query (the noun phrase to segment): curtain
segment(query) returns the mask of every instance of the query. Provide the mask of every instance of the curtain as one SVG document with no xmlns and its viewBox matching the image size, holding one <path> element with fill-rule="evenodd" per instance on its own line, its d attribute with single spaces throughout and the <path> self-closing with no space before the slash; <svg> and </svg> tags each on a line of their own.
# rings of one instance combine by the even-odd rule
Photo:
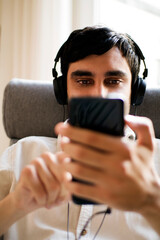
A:
<svg viewBox="0 0 160 240">
<path fill-rule="evenodd" d="M 93 24 L 94 0 L 0 0 L 0 109 L 2 108 L 3 91 L 7 83 L 14 77 L 19 78 L 39 80 L 52 80 L 52 76 L 51 72 L 54 62 L 54 58 L 59 48 L 66 39 L 72 30 Z M 2 121 L 2 111 L 0 110 L 0 118 L 1 116 L 0 125 L 0 154 L 8 144 L 8 140 L 4 132 Z"/>
</svg>

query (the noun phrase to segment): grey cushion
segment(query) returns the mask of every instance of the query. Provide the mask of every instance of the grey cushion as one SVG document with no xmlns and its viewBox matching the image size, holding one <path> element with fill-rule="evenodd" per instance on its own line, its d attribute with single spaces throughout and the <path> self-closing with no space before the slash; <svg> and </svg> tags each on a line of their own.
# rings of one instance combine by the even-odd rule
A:
<svg viewBox="0 0 160 240">
<path fill-rule="evenodd" d="M 13 79 L 7 86 L 4 93 L 3 106 L 3 120 L 6 133 L 11 140 L 12 138 L 12 143 L 18 139 L 28 136 L 42 136 L 55 137 L 54 127 L 57 123 L 66 119 L 67 117 L 67 106 L 64 107 L 58 104 L 56 101 L 53 90 L 52 82 L 47 82 L 27 80 L 17 79 Z M 160 98 L 160 89 L 148 89 L 146 93 L 144 101 L 141 106 L 137 107 L 137 115 L 149 117 L 153 122 L 157 138 L 160 138 Z M 131 107 L 131 113 L 133 114 L 135 111 L 134 107 Z"/>
<path fill-rule="evenodd" d="M 151 119 L 153 123 L 156 137 L 159 138 L 160 138 L 160 88 L 153 88 L 151 89 L 147 89 L 145 95 L 143 103 L 139 106 L 136 107 L 136 115 L 141 116 L 145 116 Z M 135 112 L 135 107 L 132 106 L 131 109 L 131 114 L 134 114 Z"/>
<path fill-rule="evenodd" d="M 15 140 L 20 139 L 27 136 L 42 136 L 55 137 L 54 126 L 59 122 L 64 120 L 67 116 L 66 106 L 65 107 L 65 113 L 62 105 L 57 104 L 53 91 L 53 87 L 51 82 L 47 82 L 27 80 L 17 79 L 13 79 L 7 86 L 4 93 L 3 106 L 3 121 L 5 130 L 8 137 L 14 141 Z"/>
</svg>

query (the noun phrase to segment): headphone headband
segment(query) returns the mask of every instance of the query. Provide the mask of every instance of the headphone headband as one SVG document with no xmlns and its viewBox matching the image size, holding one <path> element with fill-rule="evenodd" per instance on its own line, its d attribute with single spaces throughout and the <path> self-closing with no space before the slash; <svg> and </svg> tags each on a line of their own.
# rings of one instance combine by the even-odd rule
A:
<svg viewBox="0 0 160 240">
<path fill-rule="evenodd" d="M 143 79 L 145 79 L 148 75 L 148 70 L 146 66 L 145 59 L 144 55 L 143 55 L 142 51 L 138 45 L 129 34 L 126 33 L 126 35 L 132 42 L 134 46 L 135 50 L 135 52 L 139 58 L 139 59 L 143 61 L 144 66 Z"/>
<path fill-rule="evenodd" d="M 57 78 L 58 74 L 56 70 L 56 66 L 60 58 L 63 51 L 64 45 L 65 47 L 66 42 L 64 43 L 63 44 L 58 51 L 58 52 L 54 60 L 54 68 L 52 70 L 52 76 L 55 78 Z"/>
</svg>

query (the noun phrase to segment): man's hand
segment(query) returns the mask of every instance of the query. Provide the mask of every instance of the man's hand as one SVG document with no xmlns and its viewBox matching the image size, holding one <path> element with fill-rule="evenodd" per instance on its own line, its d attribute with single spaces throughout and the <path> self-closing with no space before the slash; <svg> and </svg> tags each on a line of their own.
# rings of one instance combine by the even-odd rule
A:
<svg viewBox="0 0 160 240">
<path fill-rule="evenodd" d="M 56 156 L 50 153 L 44 153 L 39 157 L 35 159 L 28 165 L 22 170 L 20 178 L 18 182 L 14 191 L 10 193 L 7 197 L 0 201 L 0 236 L 5 233 L 6 230 L 15 222 L 29 213 L 39 208 L 44 207 L 48 209 L 61 203 L 69 200 L 70 196 L 69 192 L 66 190 L 62 182 L 68 178 L 68 174 L 57 164 L 56 160 Z"/>
<path fill-rule="evenodd" d="M 64 125 L 59 123 L 56 127 L 56 131 L 64 137 L 61 144 L 63 152 L 58 158 L 63 167 L 75 178 L 92 183 L 92 185 L 89 185 L 71 181 L 66 182 L 66 186 L 70 193 L 80 197 L 108 205 L 111 207 L 123 210 L 140 212 L 142 214 L 152 208 L 152 210 L 156 208 L 155 206 L 160 199 L 160 183 L 158 175 L 155 171 L 153 162 L 154 146 L 154 133 L 152 124 L 149 119 L 138 117 L 128 116 L 125 121 L 137 135 L 137 141 L 132 141 L 123 137 L 118 137 L 107 135 L 84 129 L 73 127 L 68 124 Z M 70 161 L 67 159 L 73 159 L 76 161 Z"/>
<path fill-rule="evenodd" d="M 63 201 L 68 200 L 69 196 L 68 192 L 63 188 L 62 183 L 67 176 L 65 173 L 55 161 L 55 155 L 48 153 L 44 153 L 39 157 L 35 159 L 27 166 L 23 169 L 18 183 L 15 190 L 12 195 L 12 198 L 17 208 L 25 211 L 30 212 L 38 208 L 43 207 L 50 208 L 55 205 L 59 204 Z"/>
</svg>

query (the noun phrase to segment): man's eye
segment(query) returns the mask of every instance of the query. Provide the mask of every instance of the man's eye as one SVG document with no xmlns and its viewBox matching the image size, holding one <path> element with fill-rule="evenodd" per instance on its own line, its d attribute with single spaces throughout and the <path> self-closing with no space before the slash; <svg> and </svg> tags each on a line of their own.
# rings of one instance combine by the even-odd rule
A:
<svg viewBox="0 0 160 240">
<path fill-rule="evenodd" d="M 109 79 L 104 81 L 105 85 L 119 85 L 122 81 L 118 79 Z"/>
<path fill-rule="evenodd" d="M 94 82 L 92 80 L 88 79 L 78 79 L 77 82 L 79 85 L 85 85 L 83 86 L 90 85 Z"/>
</svg>

